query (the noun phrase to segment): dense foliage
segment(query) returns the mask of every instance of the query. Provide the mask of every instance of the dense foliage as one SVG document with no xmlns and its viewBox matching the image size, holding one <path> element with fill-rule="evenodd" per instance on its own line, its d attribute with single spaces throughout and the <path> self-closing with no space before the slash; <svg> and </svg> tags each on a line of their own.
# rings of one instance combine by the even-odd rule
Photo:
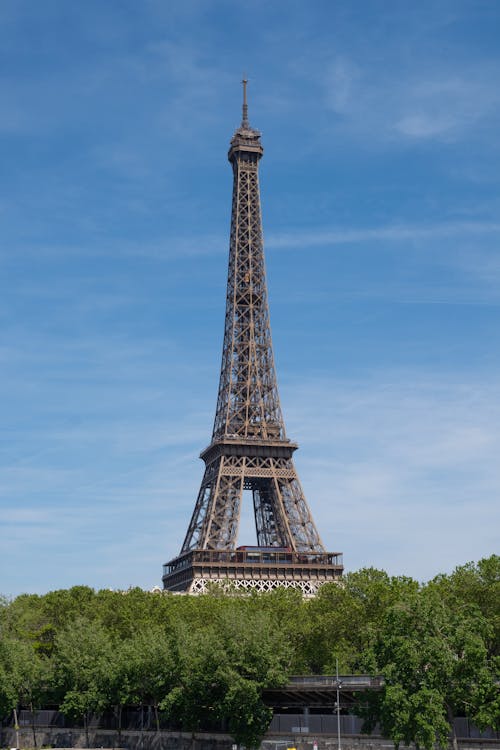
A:
<svg viewBox="0 0 500 750">
<path fill-rule="evenodd" d="M 342 673 L 384 674 L 386 685 L 381 693 L 365 694 L 357 709 L 369 729 L 379 721 L 385 734 L 397 743 L 414 741 L 428 749 L 436 742 L 447 744 L 454 716 L 468 716 L 478 727 L 499 726 L 500 707 L 498 680 L 500 661 L 500 557 L 496 556 L 466 565 L 423 585 L 407 577 L 393 577 L 373 568 L 347 574 L 342 585 L 326 584 L 315 599 L 305 600 L 295 591 L 280 590 L 264 595 L 224 595 L 218 592 L 198 597 L 151 594 L 136 588 L 125 592 L 97 591 L 81 586 L 39 595 L 21 595 L 12 601 L 0 600 L 0 715 L 7 716 L 14 708 L 59 705 L 63 712 L 88 724 L 90 717 L 112 707 L 119 719 L 123 706 L 151 706 L 157 719 L 164 715 L 191 732 L 223 719 L 235 741 L 250 747 L 258 744 L 268 725 L 271 713 L 261 699 L 262 689 L 284 685 L 291 674 L 332 673 L 337 658 Z"/>
</svg>

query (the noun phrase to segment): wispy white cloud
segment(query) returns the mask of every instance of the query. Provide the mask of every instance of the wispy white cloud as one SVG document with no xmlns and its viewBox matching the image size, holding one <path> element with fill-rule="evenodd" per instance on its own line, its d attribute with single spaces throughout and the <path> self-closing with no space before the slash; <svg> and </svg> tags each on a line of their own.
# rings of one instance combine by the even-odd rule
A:
<svg viewBox="0 0 500 750">
<path fill-rule="evenodd" d="M 331 289 L 335 288 L 335 295 L 428 304 L 496 304 L 500 301 L 499 272 L 500 223 L 493 221 L 474 221 L 454 220 L 430 223 L 398 224 L 360 228 L 310 228 L 272 234 L 267 237 L 267 247 L 271 250 L 295 250 L 323 253 L 330 248 L 337 258 L 342 258 L 343 249 L 349 250 L 349 255 L 344 258 L 344 275 L 330 282 Z M 390 272 L 384 276 L 383 284 L 377 275 L 371 279 L 368 273 L 352 275 L 352 264 L 354 256 L 369 267 L 375 258 L 381 260 L 389 258 Z M 317 287 L 315 295 L 322 294 Z M 306 289 L 301 286 L 299 293 Z"/>
<path fill-rule="evenodd" d="M 499 115 L 500 95 L 492 81 L 500 72 L 500 66 L 485 65 L 484 68 L 466 70 L 460 75 L 442 75 L 438 72 L 430 80 L 418 81 L 408 87 L 406 98 L 401 109 L 401 118 L 395 122 L 394 127 L 404 135 L 415 138 L 442 137 L 458 137 L 462 132 L 471 128 L 492 114 Z"/>
<path fill-rule="evenodd" d="M 306 493 L 328 545 L 343 549 L 348 567 L 352 569 L 365 564 L 373 564 L 396 573 L 406 572 L 422 580 L 469 560 L 493 553 L 498 546 L 500 471 L 497 459 L 500 449 L 500 390 L 494 374 L 439 377 L 413 371 L 380 374 L 369 381 L 345 382 L 334 378 L 310 379 L 303 383 L 286 384 L 285 401 L 290 435 L 299 436 L 302 449 L 296 457 Z"/>
<path fill-rule="evenodd" d="M 446 237 L 461 237 L 465 234 L 470 235 L 500 235 L 500 223 L 496 222 L 472 221 L 453 221 L 451 222 L 437 222 L 428 226 L 422 223 L 393 225 L 363 228 L 329 229 L 320 228 L 268 235 L 266 243 L 269 247 L 282 247 L 291 248 L 295 247 L 352 244 L 372 241 L 430 240 Z"/>
<path fill-rule="evenodd" d="M 500 94 L 494 82 L 499 79 L 500 69 L 499 63 L 487 61 L 473 65 L 462 65 L 458 70 L 443 61 L 416 66 L 410 69 L 388 71 L 377 66 L 371 68 L 345 57 L 338 57 L 331 62 L 325 72 L 325 103 L 334 112 L 348 121 L 350 129 L 354 132 L 369 134 L 371 138 L 386 140 L 396 136 L 413 140 L 456 140 L 472 129 L 490 120 L 492 127 L 500 115 Z"/>
<path fill-rule="evenodd" d="M 344 245 L 384 241 L 393 242 L 433 241 L 443 238 L 457 238 L 462 245 L 465 237 L 497 237 L 500 233 L 500 223 L 495 221 L 475 220 L 452 220 L 444 221 L 387 224 L 362 228 L 356 227 L 318 226 L 281 232 L 271 231 L 265 235 L 265 247 L 271 250 L 286 248 L 323 247 L 331 245 Z M 117 239 L 112 242 L 103 241 L 80 245 L 54 244 L 25 246 L 22 253 L 25 257 L 35 255 L 40 258 L 55 259 L 63 257 L 91 257 L 95 256 L 110 257 L 144 257 L 166 262 L 179 259 L 218 255 L 227 255 L 229 242 L 228 235 L 201 232 L 190 235 L 168 235 L 154 240 L 134 241 Z M 3 248 L 3 258 L 11 256 L 8 247 Z M 408 243 L 405 248 L 409 249 L 414 246 Z"/>
<path fill-rule="evenodd" d="M 499 243 L 490 248 L 472 248 L 459 254 L 459 261 L 465 272 L 472 277 L 476 277 L 486 284 L 500 286 L 500 243 Z"/>
<path fill-rule="evenodd" d="M 26 524 L 36 524 L 51 523 L 51 514 L 49 509 L 31 508 L 2 508 L 2 514 L 3 522 L 8 525 L 13 524 L 25 525 Z"/>
<path fill-rule="evenodd" d="M 326 104 L 338 114 L 348 114 L 352 112 L 354 106 L 354 102 L 358 95 L 357 89 L 362 78 L 362 71 L 354 62 L 345 58 L 341 58 L 337 57 L 330 65 L 327 74 L 327 80 L 328 86 L 326 92 Z"/>
<path fill-rule="evenodd" d="M 0 260 L 6 261 L 22 253 L 23 259 L 34 256 L 40 259 L 50 260 L 79 258 L 83 257 L 89 259 L 102 257 L 143 258 L 169 263 L 173 260 L 227 254 L 229 242 L 228 235 L 217 234 L 202 232 L 189 235 L 176 235 L 166 234 L 154 239 L 139 239 L 135 241 L 126 238 L 100 239 L 89 239 L 86 243 L 72 244 L 68 242 L 62 243 L 56 242 L 39 244 L 24 242 L 21 250 L 18 244 L 14 246 L 4 245 L 0 250 Z M 36 286 L 36 280 L 30 279 L 25 282 Z M 47 294 L 53 293 L 50 289 Z"/>
</svg>

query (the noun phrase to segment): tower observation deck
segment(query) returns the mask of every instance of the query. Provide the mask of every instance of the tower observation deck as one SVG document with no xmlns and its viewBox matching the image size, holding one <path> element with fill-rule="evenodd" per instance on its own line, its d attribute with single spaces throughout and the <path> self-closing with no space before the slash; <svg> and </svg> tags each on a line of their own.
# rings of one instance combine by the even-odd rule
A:
<svg viewBox="0 0 500 750">
<path fill-rule="evenodd" d="M 239 589 L 266 591 L 279 586 L 299 588 L 307 595 L 313 595 L 322 583 L 339 579 L 343 572 L 342 554 L 326 551 L 303 493 L 293 462 L 293 454 L 298 446 L 287 438 L 279 398 L 272 346 L 263 243 L 258 168 L 263 152 L 260 133 L 249 125 L 246 86 L 243 80 L 243 120 L 231 139 L 228 158 L 233 170 L 233 184 L 230 241 L 223 350 L 215 420 L 210 444 L 201 454 L 206 469 L 180 554 L 164 566 L 163 579 L 164 590 L 202 593 L 211 582 Z M 237 546 L 243 490 L 252 492 L 257 546 Z"/>
</svg>

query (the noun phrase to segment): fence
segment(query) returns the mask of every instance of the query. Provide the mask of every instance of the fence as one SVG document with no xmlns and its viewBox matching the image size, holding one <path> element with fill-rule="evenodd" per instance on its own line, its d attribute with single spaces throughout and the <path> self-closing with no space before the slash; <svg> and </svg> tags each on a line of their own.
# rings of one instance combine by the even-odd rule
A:
<svg viewBox="0 0 500 750">
<path fill-rule="evenodd" d="M 285 714 L 275 713 L 268 730 L 268 734 L 279 733 L 311 735 L 335 735 L 337 731 L 337 716 L 333 714 L 316 714 L 305 712 L 295 714 L 289 713 Z M 55 709 L 43 709 L 32 713 L 27 710 L 21 710 L 18 715 L 18 723 L 21 728 L 29 728 L 33 726 L 40 728 L 52 727 L 61 729 L 74 727 L 78 725 Z M 153 707 L 147 706 L 142 709 L 126 708 L 122 710 L 121 725 L 122 730 L 147 732 L 156 730 L 156 721 Z M 456 718 L 454 723 L 457 737 L 468 739 L 500 740 L 500 733 L 490 729 L 482 732 L 466 718 Z M 360 735 L 362 728 L 362 720 L 353 714 L 341 714 L 340 719 L 340 729 L 343 736 Z M 94 716 L 89 726 L 94 729 L 117 730 L 118 726 L 117 716 L 111 712 L 98 716 Z M 181 726 L 166 722 L 160 717 L 160 727 L 164 730 L 179 730 Z M 215 725 L 205 728 L 209 731 L 225 731 L 225 725 Z M 373 733 L 374 736 L 381 736 L 378 726 Z"/>
</svg>

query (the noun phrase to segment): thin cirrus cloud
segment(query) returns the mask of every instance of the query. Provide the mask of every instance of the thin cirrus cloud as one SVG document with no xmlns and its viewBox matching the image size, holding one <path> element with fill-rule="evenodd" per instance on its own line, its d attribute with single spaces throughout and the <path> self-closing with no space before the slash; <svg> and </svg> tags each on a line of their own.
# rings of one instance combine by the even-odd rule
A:
<svg viewBox="0 0 500 750">
<path fill-rule="evenodd" d="M 396 243 L 406 241 L 406 248 L 411 250 L 414 241 L 427 241 L 454 238 L 459 241 L 457 248 L 466 242 L 465 238 L 477 237 L 487 241 L 491 237 L 495 242 L 500 235 L 500 222 L 464 219 L 449 221 L 439 221 L 431 223 L 399 223 L 359 228 L 354 226 L 319 226 L 291 231 L 271 231 L 265 234 L 265 245 L 269 250 L 292 249 L 338 245 L 351 245 L 369 243 L 375 241 Z M 229 239 L 227 235 L 202 232 L 200 234 L 168 236 L 147 241 L 133 241 L 119 238 L 114 242 L 107 241 L 77 245 L 59 245 L 55 243 L 44 246 L 26 245 L 23 249 L 23 257 L 35 256 L 55 259 L 65 257 L 89 256 L 116 257 L 142 257 L 169 262 L 176 259 L 227 254 Z M 494 257 L 491 261 L 492 270 L 496 268 Z M 9 253 L 5 248 L 3 257 L 8 257 Z"/>
<path fill-rule="evenodd" d="M 494 221 L 455 220 L 422 224 L 395 224 L 375 227 L 355 228 L 319 228 L 269 234 L 266 242 L 268 249 L 282 251 L 310 249 L 318 253 L 330 249 L 337 254 L 348 248 L 347 262 L 351 263 L 357 254 L 361 262 L 367 262 L 370 257 L 392 256 L 392 273 L 383 286 L 377 280 L 371 281 L 366 273 L 356 279 L 356 290 L 351 290 L 349 274 L 339 282 L 343 295 L 369 296 L 375 299 L 389 296 L 394 300 L 416 301 L 417 297 L 426 302 L 461 302 L 465 304 L 497 304 L 500 300 L 498 281 L 500 270 L 498 255 L 498 245 L 500 238 L 500 224 Z M 411 262 L 414 270 L 414 278 L 400 278 L 396 270 Z M 440 269 L 444 274 L 439 282 L 433 275 Z"/>
<path fill-rule="evenodd" d="M 336 229 L 318 228 L 304 232 L 272 234 L 267 238 L 267 244 L 273 247 L 294 247 L 339 244 L 352 244 L 374 240 L 400 241 L 401 240 L 428 239 L 456 236 L 461 237 L 465 234 L 472 235 L 500 235 L 500 223 L 494 222 L 453 221 L 455 222 L 438 222 L 428 226 L 420 224 L 404 224 L 362 228 L 340 228 Z"/>
<path fill-rule="evenodd" d="M 408 139 L 420 140 L 456 140 L 465 136 L 475 126 L 498 123 L 500 114 L 500 94 L 495 83 L 500 74 L 500 67 L 494 63 L 478 64 L 472 68 L 462 67 L 458 72 L 434 65 L 431 70 L 425 66 L 402 74 L 363 66 L 347 58 L 338 58 L 329 65 L 324 79 L 325 101 L 328 107 L 339 115 L 347 119 L 350 130 L 370 132 L 372 137 L 386 139 L 397 136 Z"/>
<path fill-rule="evenodd" d="M 349 569 L 370 563 L 397 573 L 402 565 L 400 542 L 395 543 L 395 533 L 405 537 L 404 568 L 422 581 L 453 566 L 458 553 L 465 560 L 493 553 L 498 543 L 495 521 L 498 517 L 497 500 L 500 489 L 500 469 L 496 458 L 500 450 L 500 390 L 491 376 L 476 376 L 466 380 L 453 373 L 437 381 L 434 372 L 392 371 L 362 382 L 319 379 L 288 385 L 285 391 L 289 432 L 293 436 L 299 432 L 302 449 L 297 456 L 305 489 L 329 543 L 344 550 Z M 442 555 L 423 554 L 439 538 Z M 311 404 L 307 410 L 299 405 Z"/>
</svg>

